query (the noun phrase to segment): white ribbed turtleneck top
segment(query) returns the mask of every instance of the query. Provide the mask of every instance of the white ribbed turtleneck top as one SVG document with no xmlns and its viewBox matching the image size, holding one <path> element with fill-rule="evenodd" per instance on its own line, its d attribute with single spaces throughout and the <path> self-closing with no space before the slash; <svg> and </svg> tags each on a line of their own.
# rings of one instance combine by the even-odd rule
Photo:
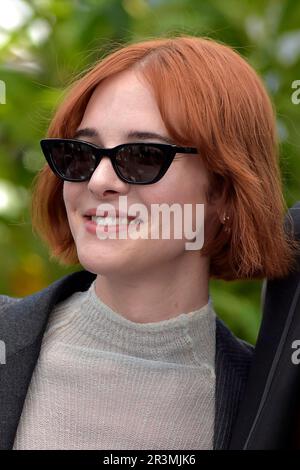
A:
<svg viewBox="0 0 300 470">
<path fill-rule="evenodd" d="M 95 280 L 87 291 L 76 293 L 56 305 L 49 318 L 42 342 L 40 354 L 31 379 L 15 438 L 13 449 L 188 449 L 213 449 L 215 403 L 215 314 L 211 302 L 196 311 L 181 314 L 167 320 L 150 323 L 132 322 L 103 303 L 95 293 Z"/>
</svg>

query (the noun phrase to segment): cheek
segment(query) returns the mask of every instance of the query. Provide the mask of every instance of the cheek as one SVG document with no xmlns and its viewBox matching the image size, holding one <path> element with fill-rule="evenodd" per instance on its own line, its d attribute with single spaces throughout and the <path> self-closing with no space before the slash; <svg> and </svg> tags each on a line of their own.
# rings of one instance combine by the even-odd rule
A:
<svg viewBox="0 0 300 470">
<path fill-rule="evenodd" d="M 65 205 L 66 209 L 66 211 L 69 205 L 69 200 L 71 200 L 70 193 L 70 187 L 68 183 L 69 182 L 64 182 L 63 185 L 63 198 Z"/>
<path fill-rule="evenodd" d="M 176 221 L 177 229 L 187 234 L 192 230 L 194 234 L 200 228 L 207 225 L 205 221 L 210 220 L 210 206 L 207 201 L 206 193 L 208 186 L 208 178 L 206 172 L 202 171 L 194 165 L 188 165 L 185 169 L 179 164 L 174 170 L 166 174 L 159 184 L 147 188 L 146 198 L 143 199 L 145 200 L 150 212 L 151 208 L 151 204 L 161 204 L 165 203 L 169 205 L 178 204 L 181 206 L 181 211 L 177 212 L 180 218 Z M 174 220 L 172 217 L 171 224 L 171 229 L 173 233 L 173 226 Z M 181 241 L 175 242 L 181 247 Z M 197 206 L 197 204 L 204 204 L 204 207 Z M 205 222 L 203 219 L 204 214 Z"/>
<path fill-rule="evenodd" d="M 76 210 L 76 203 L 79 199 L 79 197 L 82 192 L 79 184 L 68 182 L 65 181 L 63 187 L 63 197 L 67 213 L 72 210 Z"/>
<path fill-rule="evenodd" d="M 79 202 L 82 197 L 80 197 L 82 194 L 82 189 L 80 188 L 80 184 L 69 182 L 64 182 L 63 191 L 63 198 L 67 215 L 69 226 L 72 233 L 73 237 L 75 237 L 76 222 L 78 216 L 76 212 L 80 207 Z"/>
<path fill-rule="evenodd" d="M 165 174 L 162 180 L 158 183 L 148 187 L 144 199 L 149 207 L 151 203 L 167 203 L 171 204 L 176 202 L 180 204 L 184 204 L 189 203 L 194 204 L 199 203 L 206 204 L 207 200 L 206 193 L 208 186 L 208 180 L 206 175 L 198 169 L 192 168 L 180 169 L 178 163 L 178 169 Z"/>
</svg>

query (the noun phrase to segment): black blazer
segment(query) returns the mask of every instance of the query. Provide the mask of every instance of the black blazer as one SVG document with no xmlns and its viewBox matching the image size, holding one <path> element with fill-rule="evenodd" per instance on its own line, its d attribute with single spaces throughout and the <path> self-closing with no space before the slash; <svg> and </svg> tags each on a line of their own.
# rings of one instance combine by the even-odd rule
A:
<svg viewBox="0 0 300 470">
<path fill-rule="evenodd" d="M 254 354 L 248 382 L 243 402 L 241 405 L 230 445 L 230 449 L 300 449 L 300 366 L 292 359 L 292 355 L 297 352 L 293 343 L 300 340 L 300 253 L 297 259 L 297 270 L 285 278 L 267 281 L 264 286 L 264 297 L 263 318 Z M 288 210 L 293 220 L 293 229 L 296 239 L 300 240 L 300 201 Z"/>
<path fill-rule="evenodd" d="M 40 291 L 32 295 L 19 299 L 4 296 L 0 296 L 0 340 L 4 341 L 6 346 L 6 364 L 0 364 L 0 449 L 12 449 L 18 424 L 33 371 L 37 361 L 45 328 L 51 311 L 56 303 L 65 299 L 77 291 L 86 291 L 97 275 L 84 271 L 80 271 L 66 276 Z M 227 449 L 240 402 L 243 396 L 254 347 L 235 337 L 221 320 L 217 319 L 216 328 L 216 410 L 214 444 L 214 449 Z"/>
</svg>

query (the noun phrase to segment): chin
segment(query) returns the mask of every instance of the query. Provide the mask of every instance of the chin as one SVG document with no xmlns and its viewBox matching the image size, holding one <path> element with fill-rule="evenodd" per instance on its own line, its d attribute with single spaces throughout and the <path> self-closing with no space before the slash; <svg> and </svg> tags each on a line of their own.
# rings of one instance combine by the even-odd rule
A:
<svg viewBox="0 0 300 470">
<path fill-rule="evenodd" d="M 104 253 L 105 248 L 101 248 L 97 251 L 87 247 L 82 250 L 78 250 L 78 258 L 80 263 L 84 269 L 95 274 L 106 275 L 112 275 L 116 273 L 116 272 L 120 273 L 124 270 L 124 277 L 128 271 L 128 262 L 122 254 L 121 252 L 117 253 L 107 253 L 111 250 L 106 250 L 106 253 Z"/>
</svg>

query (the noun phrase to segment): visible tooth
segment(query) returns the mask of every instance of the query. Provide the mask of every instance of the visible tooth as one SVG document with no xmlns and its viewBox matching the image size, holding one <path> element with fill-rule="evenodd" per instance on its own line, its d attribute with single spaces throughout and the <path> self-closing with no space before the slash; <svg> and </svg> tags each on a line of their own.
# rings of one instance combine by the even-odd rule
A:
<svg viewBox="0 0 300 470">
<path fill-rule="evenodd" d="M 137 218 L 133 220 L 132 221 L 133 224 L 138 224 L 142 222 L 142 220 L 138 218 Z"/>
<path fill-rule="evenodd" d="M 97 224 L 102 225 L 117 225 L 117 224 L 121 225 L 128 224 L 129 222 L 127 218 L 127 217 L 120 218 L 110 217 L 102 217 L 92 216 L 92 220 L 96 222 Z"/>
</svg>

